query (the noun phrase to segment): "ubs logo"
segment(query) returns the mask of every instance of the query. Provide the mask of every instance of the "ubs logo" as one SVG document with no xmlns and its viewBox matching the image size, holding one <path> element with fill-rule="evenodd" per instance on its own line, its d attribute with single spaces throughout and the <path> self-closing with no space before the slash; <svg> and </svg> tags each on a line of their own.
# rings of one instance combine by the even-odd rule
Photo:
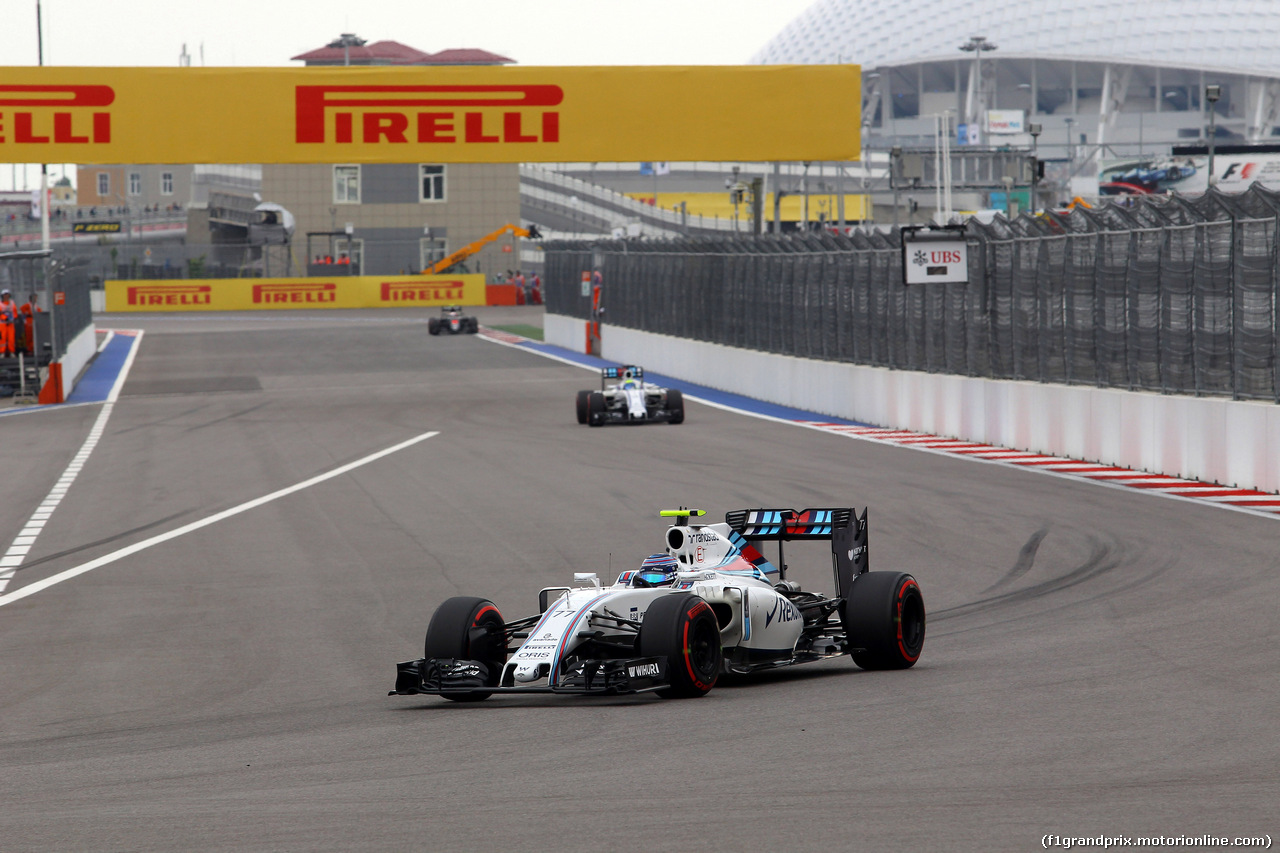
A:
<svg viewBox="0 0 1280 853">
<path fill-rule="evenodd" d="M 0 85 L 0 143 L 43 144 L 103 144 L 111 142 L 111 113 L 93 109 L 108 106 L 115 100 L 114 89 L 104 85 Z"/>
<path fill-rule="evenodd" d="M 297 86 L 295 92 L 295 131 L 297 143 L 325 143 L 331 139 L 337 143 L 352 143 L 358 138 L 364 144 L 449 143 L 510 143 L 559 142 L 559 111 L 549 109 L 563 102 L 563 91 L 558 85 L 364 85 Z"/>
</svg>

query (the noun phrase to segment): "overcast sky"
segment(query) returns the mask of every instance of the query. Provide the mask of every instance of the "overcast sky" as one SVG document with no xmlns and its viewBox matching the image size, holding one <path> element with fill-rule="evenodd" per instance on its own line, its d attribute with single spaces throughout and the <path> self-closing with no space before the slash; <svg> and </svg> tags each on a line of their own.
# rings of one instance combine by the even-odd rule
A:
<svg viewBox="0 0 1280 853">
<path fill-rule="evenodd" d="M 177 66 L 184 46 L 197 66 L 302 66 L 289 58 L 322 46 L 349 31 L 369 41 L 394 40 L 429 53 L 454 48 L 481 48 L 513 59 L 522 65 L 620 65 L 741 64 L 815 0 L 644 0 L 638 4 L 609 0 L 343 0 L 125 0 L 41 0 L 44 64 L 64 66 Z M 0 67 L 38 65 L 36 0 L 0 0 Z M 39 168 L 0 165 L 0 190 L 39 186 Z M 55 178 L 63 171 L 61 165 L 50 168 Z"/>
<path fill-rule="evenodd" d="M 380 0 L 220 0 L 42 0 L 44 57 L 49 65 L 175 66 L 184 44 L 199 66 L 201 45 L 206 66 L 289 66 L 291 57 L 326 44 L 346 31 L 371 41 L 394 40 L 430 53 L 450 48 L 481 48 L 513 58 L 522 65 L 738 64 L 743 62 L 814 0 L 644 0 L 635 4 L 603 0 Z M 0 45 L 0 67 L 37 65 L 36 0 L 0 0 L 4 37 Z"/>
</svg>

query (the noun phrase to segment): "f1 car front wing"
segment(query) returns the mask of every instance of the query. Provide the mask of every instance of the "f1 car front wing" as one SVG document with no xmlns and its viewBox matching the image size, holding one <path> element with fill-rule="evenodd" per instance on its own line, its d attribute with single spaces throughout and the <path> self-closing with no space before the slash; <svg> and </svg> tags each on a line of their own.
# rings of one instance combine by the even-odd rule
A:
<svg viewBox="0 0 1280 853">
<path fill-rule="evenodd" d="M 443 659 L 421 659 L 397 664 L 396 686 L 387 695 L 440 695 L 477 693 L 555 693 L 589 695 L 612 695 L 651 692 L 668 686 L 667 663 L 663 658 L 649 657 L 623 660 L 599 660 L 579 661 L 568 664 L 555 685 L 528 685 L 490 686 L 490 667 L 482 661 Z"/>
</svg>

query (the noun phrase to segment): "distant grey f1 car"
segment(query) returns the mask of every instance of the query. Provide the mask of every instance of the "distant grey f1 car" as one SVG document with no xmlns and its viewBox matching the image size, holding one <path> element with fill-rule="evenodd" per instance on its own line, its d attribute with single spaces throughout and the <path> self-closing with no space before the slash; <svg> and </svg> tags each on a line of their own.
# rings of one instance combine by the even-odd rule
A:
<svg viewBox="0 0 1280 853">
<path fill-rule="evenodd" d="M 632 365 L 601 369 L 601 391 L 580 390 L 576 402 L 577 423 L 598 426 L 610 423 L 626 423 L 662 421 L 672 424 L 680 424 L 685 420 L 682 393 L 679 389 L 668 389 L 644 381 L 643 367 Z"/>
<path fill-rule="evenodd" d="M 393 695 L 431 694 L 457 701 L 482 700 L 494 693 L 616 694 L 654 692 L 663 697 L 698 697 L 710 691 L 722 673 L 742 674 L 847 655 L 862 669 L 904 669 L 915 665 L 923 649 L 926 615 L 920 587 L 909 573 L 868 571 L 867 516 L 850 509 L 746 509 L 727 512 L 724 524 L 689 524 L 702 510 L 682 509 L 660 513 L 676 520 L 665 536 L 666 551 L 647 557 L 638 569 L 625 571 L 607 588 L 594 573 L 575 573 L 573 587 L 546 587 L 539 594 L 539 614 L 507 622 L 492 601 L 476 597 L 453 597 L 440 604 L 428 625 L 423 658 L 398 664 Z M 831 541 L 835 594 L 805 592 L 786 578 L 781 543 L 796 540 Z M 756 545 L 778 541 L 778 563 L 767 560 Z"/>
<path fill-rule="evenodd" d="M 476 318 L 464 315 L 461 306 L 442 306 L 440 318 L 428 318 L 428 330 L 431 335 L 437 335 L 443 332 L 451 334 L 465 333 L 474 334 L 478 331 L 478 322 Z"/>
</svg>

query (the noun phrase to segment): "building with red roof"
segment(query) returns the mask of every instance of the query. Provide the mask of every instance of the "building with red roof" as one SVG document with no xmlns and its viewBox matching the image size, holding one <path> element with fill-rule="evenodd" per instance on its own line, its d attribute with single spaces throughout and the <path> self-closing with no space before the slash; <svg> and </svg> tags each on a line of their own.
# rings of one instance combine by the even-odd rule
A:
<svg viewBox="0 0 1280 853">
<path fill-rule="evenodd" d="M 307 66 L 374 66 L 437 65 L 500 65 L 513 64 L 515 60 L 480 49 L 470 48 L 447 49 L 435 54 L 430 54 L 392 40 L 385 40 L 369 43 L 351 34 L 344 34 L 326 46 L 291 57 L 296 61 L 304 61 Z"/>
<path fill-rule="evenodd" d="M 383 275 L 413 272 L 507 224 L 520 224 L 520 183 L 518 164 L 411 163 L 263 165 L 261 198 L 283 205 L 296 218 L 295 252 L 301 259 L 307 232 L 315 234 L 308 263 L 317 255 L 350 255 L 353 273 Z M 511 58 L 476 48 L 448 49 L 432 54 L 390 39 L 370 42 L 347 32 L 325 46 L 296 55 L 291 59 L 320 67 L 495 66 L 515 63 Z M 520 259 L 495 244 L 470 260 L 471 269 L 491 276 L 518 265 Z"/>
</svg>

